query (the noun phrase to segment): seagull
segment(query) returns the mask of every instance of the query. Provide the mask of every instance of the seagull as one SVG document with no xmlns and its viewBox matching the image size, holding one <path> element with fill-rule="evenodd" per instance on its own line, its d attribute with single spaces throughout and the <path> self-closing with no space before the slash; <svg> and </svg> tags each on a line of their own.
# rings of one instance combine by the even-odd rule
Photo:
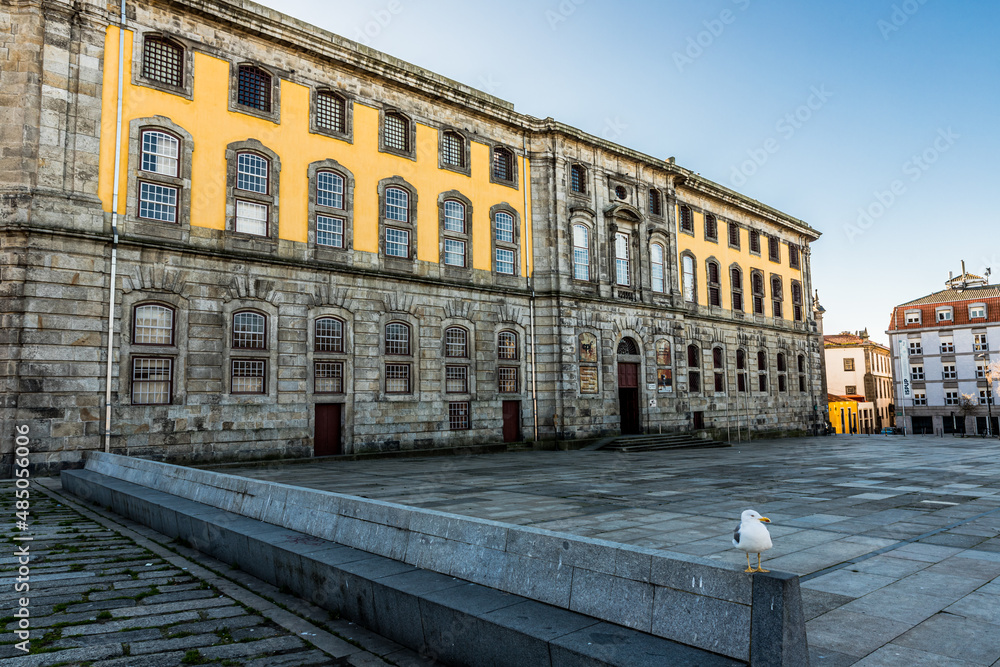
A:
<svg viewBox="0 0 1000 667">
<path fill-rule="evenodd" d="M 734 532 L 733 544 L 736 549 L 746 552 L 748 566 L 745 572 L 769 572 L 769 570 L 763 569 L 760 564 L 761 552 L 771 549 L 772 543 L 768 530 L 761 523 L 770 523 L 769 519 L 760 515 L 756 510 L 748 509 L 741 514 L 741 522 L 736 528 Z M 758 553 L 758 568 L 753 568 L 750 563 L 750 553 Z"/>
</svg>

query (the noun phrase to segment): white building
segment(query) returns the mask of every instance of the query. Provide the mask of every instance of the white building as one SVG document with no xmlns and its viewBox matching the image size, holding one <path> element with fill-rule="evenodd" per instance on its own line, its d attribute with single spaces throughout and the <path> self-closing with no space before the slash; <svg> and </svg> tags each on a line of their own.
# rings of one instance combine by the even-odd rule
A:
<svg viewBox="0 0 1000 667">
<path fill-rule="evenodd" d="M 847 397 L 859 402 L 859 416 L 858 433 L 879 433 L 883 427 L 895 426 L 895 405 L 892 376 L 892 361 L 889 349 L 870 339 L 866 329 L 857 333 L 847 332 L 824 336 L 824 347 L 828 393 Z"/>
</svg>

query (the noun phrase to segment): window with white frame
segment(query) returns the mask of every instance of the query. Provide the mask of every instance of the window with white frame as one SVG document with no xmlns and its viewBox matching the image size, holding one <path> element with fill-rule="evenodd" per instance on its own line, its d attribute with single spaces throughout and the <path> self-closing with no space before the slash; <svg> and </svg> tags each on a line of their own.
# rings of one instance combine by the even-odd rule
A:
<svg viewBox="0 0 1000 667">
<path fill-rule="evenodd" d="M 132 361 L 132 374 L 131 383 L 132 389 L 131 404 L 136 405 L 163 405 L 171 403 L 173 378 L 173 360 L 169 358 L 156 358 L 134 357 Z"/>
<path fill-rule="evenodd" d="M 345 196 L 344 177 L 332 171 L 324 170 L 317 172 L 315 180 L 316 184 L 315 203 L 317 208 L 316 219 L 316 241 L 318 245 L 337 248 L 344 248 L 345 219 L 343 214 L 335 215 L 345 209 Z"/>
<path fill-rule="evenodd" d="M 970 319 L 986 319 L 986 308 L 985 304 L 977 304 L 969 307 L 969 315 Z"/>
<path fill-rule="evenodd" d="M 910 376 L 912 381 L 920 381 L 925 379 L 924 370 L 923 365 L 919 365 L 911 364 L 910 369 Z"/>
<path fill-rule="evenodd" d="M 665 253 L 663 245 L 659 243 L 653 243 L 651 246 L 651 287 L 654 292 L 665 292 L 664 259 Z"/>
<path fill-rule="evenodd" d="M 495 266 L 495 271 L 500 274 L 511 275 L 515 274 L 516 261 L 515 244 L 515 223 L 514 218 L 510 213 L 503 211 L 497 211 L 494 215 Z"/>
<path fill-rule="evenodd" d="M 411 326 L 402 322 L 390 322 L 385 325 L 385 356 L 406 357 L 412 356 L 411 341 Z M 385 364 L 385 393 L 390 394 L 411 394 L 411 364 L 394 359 Z"/>
<path fill-rule="evenodd" d="M 580 224 L 573 225 L 573 265 L 574 279 L 585 281 L 590 281 L 590 247 L 589 242 L 590 236 L 590 232 L 587 226 Z"/>
<path fill-rule="evenodd" d="M 344 393 L 344 362 L 335 360 L 326 360 L 320 361 L 318 360 L 314 362 L 314 393 L 319 394 L 340 394 Z"/>
<path fill-rule="evenodd" d="M 621 232 L 615 233 L 615 266 L 616 284 L 623 286 L 630 286 L 630 267 L 629 236 Z"/>
<path fill-rule="evenodd" d="M 467 229 L 466 218 L 467 212 L 465 204 L 457 200 L 449 199 L 443 202 L 444 232 L 444 262 L 447 266 L 462 267 L 467 266 Z"/>
<path fill-rule="evenodd" d="M 410 224 L 409 193 L 401 188 L 390 187 L 385 189 L 385 217 L 389 225 L 393 222 Z M 387 225 L 385 231 L 385 256 L 406 259 L 410 258 L 410 230 L 398 227 L 392 227 Z"/>
<path fill-rule="evenodd" d="M 266 394 L 266 359 L 237 359 L 233 358 L 231 362 L 231 394 Z"/>
<path fill-rule="evenodd" d="M 913 391 L 913 406 L 926 406 L 927 404 L 926 392 L 918 391 Z"/>
<path fill-rule="evenodd" d="M 133 334 L 132 343 L 136 345 L 173 345 L 174 317 L 174 309 L 158 304 L 144 304 L 135 307 L 133 319 Z"/>
<path fill-rule="evenodd" d="M 985 361 L 976 361 L 976 379 L 982 379 L 986 377 L 987 365 Z"/>
<path fill-rule="evenodd" d="M 943 379 L 947 380 L 952 379 L 957 379 L 956 364 L 944 364 L 942 367 L 942 375 Z"/>
<path fill-rule="evenodd" d="M 922 344 L 920 340 L 910 340 L 908 343 L 909 355 L 922 355 Z"/>
<path fill-rule="evenodd" d="M 315 337 L 314 346 L 315 351 L 321 352 L 344 353 L 344 345 L 343 321 L 339 319 L 331 317 L 322 317 L 316 319 L 315 323 L 314 336 Z"/>
<path fill-rule="evenodd" d="M 921 324 L 921 311 L 908 311 L 905 315 L 905 320 L 906 324 Z"/>
<path fill-rule="evenodd" d="M 992 403 L 991 398 L 987 389 L 980 389 L 979 392 L 979 405 L 986 405 Z"/>
<path fill-rule="evenodd" d="M 682 274 L 684 297 L 685 302 L 692 303 L 697 303 L 695 267 L 695 259 L 690 255 L 684 255 L 682 258 Z"/>
<path fill-rule="evenodd" d="M 951 406 L 959 405 L 959 391 L 946 391 L 945 394 L 945 404 Z"/>
<path fill-rule="evenodd" d="M 138 184 L 138 217 L 142 219 L 171 223 L 178 222 L 178 212 L 180 188 L 174 184 L 180 176 L 180 140 L 173 135 L 158 129 L 147 129 L 140 132 L 140 170 Z"/>
<path fill-rule="evenodd" d="M 952 309 L 951 307 L 945 307 L 941 308 L 936 308 L 936 315 L 937 321 L 941 322 L 946 321 L 952 321 L 953 318 Z"/>
<path fill-rule="evenodd" d="M 940 340 L 940 353 L 954 353 L 955 350 L 953 338 L 947 337 L 942 337 Z"/>
<path fill-rule="evenodd" d="M 988 351 L 989 349 L 988 337 L 986 333 L 982 333 L 978 334 L 974 334 L 974 351 Z"/>
<path fill-rule="evenodd" d="M 449 420 L 449 430 L 466 430 L 470 429 L 470 406 L 469 402 L 449 402 L 448 414 Z"/>
</svg>

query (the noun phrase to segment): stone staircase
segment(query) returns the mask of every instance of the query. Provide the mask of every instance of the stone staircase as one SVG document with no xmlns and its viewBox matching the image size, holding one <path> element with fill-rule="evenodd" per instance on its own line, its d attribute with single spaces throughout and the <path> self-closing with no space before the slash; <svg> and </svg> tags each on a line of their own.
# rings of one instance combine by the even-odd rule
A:
<svg viewBox="0 0 1000 667">
<path fill-rule="evenodd" d="M 730 444 L 698 437 L 692 433 L 671 433 L 667 434 L 649 434 L 617 437 L 603 444 L 599 449 L 624 452 L 645 452 L 689 448 L 713 448 L 730 447 Z"/>
</svg>

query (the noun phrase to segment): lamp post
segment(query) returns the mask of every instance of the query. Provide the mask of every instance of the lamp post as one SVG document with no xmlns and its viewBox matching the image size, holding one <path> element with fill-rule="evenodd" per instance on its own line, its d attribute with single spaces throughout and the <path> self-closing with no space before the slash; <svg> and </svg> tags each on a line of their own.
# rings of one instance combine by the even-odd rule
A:
<svg viewBox="0 0 1000 667">
<path fill-rule="evenodd" d="M 992 414 L 991 410 L 992 400 L 992 387 L 993 381 L 992 370 L 989 364 L 989 356 L 986 352 L 980 355 L 976 355 L 976 359 L 982 359 L 984 363 L 984 376 L 987 380 L 986 400 L 988 411 L 987 436 L 992 438 Z"/>
</svg>

